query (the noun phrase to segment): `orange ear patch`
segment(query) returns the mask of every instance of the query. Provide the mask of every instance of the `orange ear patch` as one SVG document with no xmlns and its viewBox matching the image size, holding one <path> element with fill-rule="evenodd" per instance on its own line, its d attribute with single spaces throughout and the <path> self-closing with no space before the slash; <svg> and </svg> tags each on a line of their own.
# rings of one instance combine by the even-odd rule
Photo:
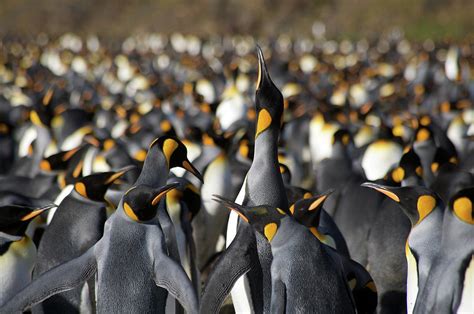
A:
<svg viewBox="0 0 474 314">
<path fill-rule="evenodd" d="M 267 109 L 263 109 L 259 111 L 258 116 L 257 127 L 256 134 L 256 138 L 271 125 L 272 121 L 272 118 L 270 114 Z"/>
</svg>

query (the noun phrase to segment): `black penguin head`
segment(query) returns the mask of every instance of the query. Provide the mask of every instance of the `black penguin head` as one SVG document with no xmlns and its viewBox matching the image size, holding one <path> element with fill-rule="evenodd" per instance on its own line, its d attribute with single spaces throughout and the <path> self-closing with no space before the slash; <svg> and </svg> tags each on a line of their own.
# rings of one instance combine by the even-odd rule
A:
<svg viewBox="0 0 474 314">
<path fill-rule="evenodd" d="M 443 207 L 441 199 L 431 190 L 425 187 L 420 186 L 400 187 L 391 187 L 368 182 L 362 184 L 362 186 L 371 188 L 387 196 L 391 199 L 398 203 L 400 207 L 410 220 L 412 225 L 413 226 L 417 225 L 433 211 L 437 206 L 442 208 Z"/>
<path fill-rule="evenodd" d="M 61 171 L 67 169 L 73 157 L 79 153 L 84 152 L 88 145 L 82 145 L 67 151 L 62 151 L 43 159 L 40 163 L 40 168 L 43 170 L 48 172 L 53 171 Z"/>
<path fill-rule="evenodd" d="M 194 185 L 188 180 L 183 178 L 175 178 L 172 180 L 177 180 L 181 184 L 177 188 L 171 191 L 167 195 L 167 202 L 184 202 L 188 211 L 185 213 L 183 210 L 181 213 L 181 219 L 185 218 L 189 221 L 193 220 L 201 209 L 201 195 L 198 188 Z M 187 217 L 182 216 L 187 214 Z"/>
<path fill-rule="evenodd" d="M 457 154 L 455 150 L 448 150 L 444 148 L 440 147 L 438 147 L 433 158 L 433 160 L 431 164 L 431 171 L 435 174 L 439 172 L 442 168 L 447 167 L 454 167 L 459 163 L 458 159 Z"/>
<path fill-rule="evenodd" d="M 52 204 L 39 208 L 37 208 L 20 205 L 9 205 L 0 207 L 0 231 L 9 235 L 23 237 L 26 230 L 30 221 L 45 211 L 58 206 Z"/>
<path fill-rule="evenodd" d="M 295 219 L 295 220 L 304 225 L 308 227 L 318 227 L 319 223 L 321 212 L 323 205 L 327 198 L 334 190 L 331 190 L 315 197 L 305 198 L 297 201 L 290 207 L 290 211 Z"/>
<path fill-rule="evenodd" d="M 126 192 L 123 197 L 123 210 L 128 217 L 137 222 L 145 222 L 151 220 L 156 216 L 158 207 L 159 201 L 165 197 L 168 192 L 177 187 L 180 183 L 172 183 L 157 189 L 154 189 L 145 185 L 140 185 L 133 187 Z"/>
<path fill-rule="evenodd" d="M 110 185 L 128 171 L 135 168 L 135 166 L 127 166 L 115 172 L 111 172 L 95 173 L 80 179 L 74 184 L 74 190 L 82 196 L 91 200 L 99 202 L 104 202 L 104 197 Z"/>
<path fill-rule="evenodd" d="M 153 155 L 158 150 L 163 153 L 167 163 L 169 169 L 176 167 L 180 167 L 185 169 L 190 172 L 195 176 L 202 182 L 203 178 L 199 171 L 191 164 L 187 157 L 187 149 L 185 145 L 177 138 L 173 136 L 166 136 L 161 137 L 154 140 L 150 146 L 147 157 L 148 159 L 148 155 Z"/>
<path fill-rule="evenodd" d="M 391 172 L 391 178 L 394 182 L 398 184 L 404 181 L 409 181 L 411 185 L 422 185 L 423 170 L 420 159 L 413 149 L 409 148 L 403 155 L 400 161 L 398 166 Z"/>
<path fill-rule="evenodd" d="M 449 208 L 456 217 L 460 220 L 467 224 L 474 225 L 474 212 L 473 208 L 474 198 L 474 187 L 470 187 L 460 191 L 453 196 L 450 200 L 449 204 Z"/>
<path fill-rule="evenodd" d="M 262 50 L 257 45 L 258 63 L 258 73 L 256 93 L 256 105 L 257 117 L 256 138 L 264 131 L 272 126 L 279 129 L 282 123 L 283 109 L 283 96 L 271 79 L 264 59 Z"/>
<path fill-rule="evenodd" d="M 242 206 L 214 194 L 214 200 L 221 203 L 230 210 L 234 210 L 241 218 L 252 226 L 255 230 L 263 235 L 270 242 L 276 234 L 282 219 L 288 215 L 281 209 L 272 207 L 267 205 L 263 205 L 252 207 Z"/>
</svg>

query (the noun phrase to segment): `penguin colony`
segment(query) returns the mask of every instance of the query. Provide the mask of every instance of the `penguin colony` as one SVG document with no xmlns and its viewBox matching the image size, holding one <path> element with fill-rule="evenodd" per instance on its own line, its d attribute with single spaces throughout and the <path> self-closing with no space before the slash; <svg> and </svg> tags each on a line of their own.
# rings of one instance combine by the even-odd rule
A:
<svg viewBox="0 0 474 314">
<path fill-rule="evenodd" d="M 383 37 L 374 42 L 292 40 L 283 36 L 258 46 L 253 39 L 245 37 L 200 39 L 193 36 L 153 34 L 127 38 L 120 46 L 105 46 L 95 37 L 82 39 L 69 33 L 54 41 L 43 35 L 31 41 L 5 40 L 0 50 L 0 313 L 217 313 L 221 311 L 250 313 L 474 313 L 474 123 L 473 47 L 430 43 L 415 45 L 402 38 Z"/>
</svg>

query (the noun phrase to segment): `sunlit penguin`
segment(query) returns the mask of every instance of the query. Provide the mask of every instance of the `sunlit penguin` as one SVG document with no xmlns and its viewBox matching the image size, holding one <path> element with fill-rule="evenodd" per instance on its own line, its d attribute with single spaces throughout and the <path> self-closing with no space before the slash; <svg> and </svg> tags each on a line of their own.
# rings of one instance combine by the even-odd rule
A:
<svg viewBox="0 0 474 314">
<path fill-rule="evenodd" d="M 116 212 L 106 223 L 103 237 L 91 248 L 79 257 L 58 266 L 43 274 L 22 290 L 0 308 L 0 312 L 7 313 L 23 311 L 53 295 L 73 289 L 95 275 L 96 281 L 96 290 L 97 312 L 164 312 L 167 298 L 159 287 L 163 287 L 180 302 L 188 313 L 196 313 L 199 306 L 196 293 L 189 279 L 181 266 L 169 258 L 162 231 L 156 219 L 158 203 L 176 184 L 155 188 L 140 185 L 133 187 L 124 196 Z"/>
<path fill-rule="evenodd" d="M 250 206 L 262 204 L 268 204 L 288 211 L 288 203 L 284 186 L 279 169 L 278 156 L 278 141 L 283 112 L 283 98 L 280 92 L 271 79 L 265 63 L 262 50 L 258 47 L 258 73 L 256 94 L 255 98 L 257 115 L 257 123 L 255 139 L 254 159 L 235 202 Z M 209 280 L 228 280 L 225 286 L 232 287 L 232 281 L 237 280 L 232 291 L 233 304 L 237 312 L 244 311 L 269 312 L 270 308 L 271 280 L 270 275 L 271 253 L 269 244 L 260 234 L 256 233 L 247 225 L 238 226 L 238 214 L 231 213 L 228 221 L 226 243 L 227 248 L 217 263 Z M 236 252 L 256 245 L 257 251 L 254 247 L 250 256 L 245 256 L 239 265 L 233 265 Z M 242 268 L 250 268 L 249 275 L 241 278 L 225 275 L 234 272 L 242 274 Z M 258 250 L 259 265 L 253 265 L 251 259 L 255 257 Z M 236 244 L 232 246 L 233 239 L 236 238 Z"/>
<path fill-rule="evenodd" d="M 349 252 L 344 238 L 331 217 L 323 208 L 324 203 L 332 191 L 316 196 L 302 199 L 290 206 L 290 211 L 295 219 L 295 220 L 309 228 L 321 242 L 335 249 L 343 256 L 349 257 Z"/>
<path fill-rule="evenodd" d="M 408 269 L 407 272 L 407 309 L 408 313 L 412 313 L 416 302 L 419 290 L 423 288 L 427 280 L 428 275 L 440 248 L 444 209 L 444 205 L 440 198 L 433 192 L 427 188 L 421 186 L 393 187 L 389 187 L 371 183 L 364 183 L 363 186 L 371 188 L 389 197 L 399 205 L 403 212 L 409 219 L 411 223 L 411 229 L 407 239 L 405 251 Z"/>
<path fill-rule="evenodd" d="M 474 309 L 474 246 L 472 240 L 474 233 L 474 213 L 473 209 L 474 197 L 474 188 L 471 187 L 460 191 L 450 199 L 448 208 L 445 210 L 443 219 L 442 234 L 439 253 L 429 272 L 428 279 L 424 287 L 421 287 L 414 310 L 415 313 L 423 313 L 435 311 L 442 313 L 472 313 Z"/>
<path fill-rule="evenodd" d="M 34 273 L 34 278 L 58 265 L 78 257 L 95 244 L 103 235 L 104 224 L 107 219 L 104 196 L 109 186 L 134 166 L 115 172 L 97 173 L 79 179 L 74 185 L 74 189 L 60 204 L 51 222 L 44 232 L 38 248 L 38 255 Z M 81 289 L 76 289 L 46 300 L 39 308 L 33 308 L 33 312 L 41 311 L 66 311 L 79 312 L 81 305 Z M 89 289 L 93 287 L 93 282 L 89 285 Z"/>
<path fill-rule="evenodd" d="M 31 280 L 32 271 L 36 261 L 36 247 L 32 240 L 25 234 L 29 223 L 36 217 L 45 211 L 55 206 L 50 205 L 40 208 L 36 208 L 14 205 L 0 206 L 0 298 L 0 305 L 8 300 L 28 284 Z"/>
<path fill-rule="evenodd" d="M 271 313 L 279 313 L 298 309 L 304 312 L 319 313 L 335 312 L 348 313 L 355 312 L 355 305 L 341 266 L 328 252 L 326 247 L 304 226 L 298 223 L 281 209 L 268 206 L 257 206 L 253 207 L 241 206 L 234 203 L 220 199 L 230 209 L 239 213 L 243 220 L 248 223 L 270 243 L 273 259 L 271 266 Z"/>
</svg>

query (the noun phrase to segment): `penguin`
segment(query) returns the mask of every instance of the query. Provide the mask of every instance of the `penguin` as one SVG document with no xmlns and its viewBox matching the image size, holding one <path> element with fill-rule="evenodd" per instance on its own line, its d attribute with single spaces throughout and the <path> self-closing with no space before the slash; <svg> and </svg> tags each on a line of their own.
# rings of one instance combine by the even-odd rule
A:
<svg viewBox="0 0 474 314">
<path fill-rule="evenodd" d="M 433 133 L 430 126 L 420 126 L 417 130 L 414 137 L 413 142 L 413 148 L 416 153 L 420 158 L 424 172 L 423 173 L 423 178 L 426 184 L 429 186 L 434 182 L 434 176 L 431 169 L 431 164 L 433 160 L 437 148 Z"/>
<path fill-rule="evenodd" d="M 191 283 L 181 266 L 168 257 L 163 233 L 156 219 L 158 203 L 177 184 L 170 184 L 157 189 L 142 185 L 135 186 L 126 192 L 117 210 L 106 222 L 103 237 L 92 247 L 80 256 L 68 262 L 62 264 L 42 274 L 12 298 L 0 307 L 0 313 L 21 312 L 53 295 L 73 289 L 95 275 L 97 312 L 163 312 L 165 307 L 165 299 L 159 287 L 163 287 L 180 302 L 188 313 L 197 313 L 199 306 L 197 296 Z"/>
<path fill-rule="evenodd" d="M 345 277 L 351 289 L 358 312 L 363 313 L 374 313 L 377 305 L 377 292 L 375 284 L 369 273 L 365 269 L 362 265 L 350 259 L 349 253 L 344 239 L 331 217 L 324 211 L 323 206 L 327 198 L 333 191 L 329 191 L 320 195 L 298 201 L 290 207 L 290 211 L 297 222 L 307 227 L 320 242 L 335 250 L 335 252 L 329 251 L 334 258 L 342 263 Z"/>
<path fill-rule="evenodd" d="M 430 270 L 426 284 L 420 290 L 414 310 L 415 313 L 423 313 L 435 311 L 445 313 L 472 313 L 474 310 L 474 301 L 473 278 L 474 260 L 473 256 L 474 248 L 472 241 L 474 233 L 473 209 L 474 197 L 474 188 L 470 187 L 457 192 L 449 201 L 448 206 L 444 211 L 440 250 Z"/>
<path fill-rule="evenodd" d="M 263 205 L 250 207 L 239 205 L 216 196 L 217 200 L 223 202 L 229 209 L 237 212 L 240 217 L 270 243 L 273 259 L 271 265 L 271 313 L 280 313 L 298 309 L 304 312 L 319 313 L 355 313 L 355 306 L 348 285 L 345 280 L 341 265 L 327 252 L 328 248 L 313 235 L 308 228 L 298 223 L 281 209 Z"/>
<path fill-rule="evenodd" d="M 116 180 L 135 167 L 131 166 L 118 171 L 93 174 L 79 179 L 74 185 L 74 189 L 60 204 L 51 222 L 44 232 L 38 248 L 37 260 L 33 276 L 35 278 L 52 268 L 79 256 L 91 247 L 102 237 L 104 224 L 107 218 L 104 197 L 108 187 Z M 52 297 L 36 308 L 33 308 L 33 312 L 65 311 L 72 312 L 79 312 L 81 304 L 81 288 L 66 293 Z"/>
<path fill-rule="evenodd" d="M 331 190 L 320 195 L 299 200 L 290 206 L 290 212 L 296 221 L 309 228 L 312 233 L 323 243 L 338 251 L 342 256 L 350 257 L 346 242 L 344 238 L 331 217 L 322 207 L 327 198 L 333 191 Z"/>
<path fill-rule="evenodd" d="M 32 240 L 26 235 L 26 231 L 29 224 L 33 219 L 45 211 L 54 207 L 56 205 L 48 205 L 43 207 L 37 208 L 20 205 L 7 205 L 0 207 L 0 281 L 0 304 L 2 304 L 12 297 L 30 282 L 32 273 L 36 258 L 36 247 Z"/>
<path fill-rule="evenodd" d="M 166 184 L 170 170 L 175 167 L 181 167 L 190 172 L 202 182 L 203 178 L 201 174 L 188 159 L 186 147 L 177 137 L 165 135 L 154 140 L 150 145 L 140 175 L 132 186 L 141 185 L 146 185 L 157 188 Z M 176 262 L 180 263 L 180 258 L 175 228 L 170 216 L 166 207 L 166 201 L 159 204 L 158 216 L 159 224 L 163 231 L 167 249 L 171 258 Z M 176 305 L 179 309 L 179 305 L 176 302 Z"/>
<path fill-rule="evenodd" d="M 434 192 L 427 188 L 421 186 L 389 187 L 372 183 L 364 183 L 362 186 L 371 188 L 387 196 L 398 204 L 402 211 L 409 219 L 411 223 L 411 229 L 406 242 L 405 250 L 408 269 L 407 270 L 407 309 L 408 313 L 412 313 L 415 305 L 419 289 L 424 287 L 431 267 L 432 266 L 440 248 L 442 223 L 443 223 L 444 205 L 442 201 Z"/>
<path fill-rule="evenodd" d="M 255 135 L 254 159 L 235 202 L 245 205 L 255 205 L 266 204 L 274 206 L 288 212 L 289 207 L 285 189 L 279 169 L 277 144 L 283 115 L 283 96 L 273 82 L 267 69 L 262 50 L 257 45 L 258 65 L 258 73 L 255 97 L 257 117 L 257 125 Z M 226 241 L 227 248 L 217 263 L 208 280 L 223 280 L 219 277 L 234 271 L 226 268 L 233 267 L 232 262 L 238 250 L 247 250 L 241 246 L 253 246 L 256 240 L 257 251 L 252 249 L 252 257 L 246 256 L 245 268 L 250 267 L 249 275 L 242 278 L 229 277 L 225 279 L 232 281 L 236 281 L 231 293 L 234 307 L 237 312 L 262 311 L 266 312 L 270 311 L 271 289 L 270 267 L 271 261 L 271 255 L 269 243 L 259 235 L 252 231 L 248 225 L 238 226 L 238 214 L 231 213 L 228 221 Z M 258 251 L 259 266 L 251 265 Z M 222 286 L 227 288 L 232 286 L 233 282 L 229 282 Z M 235 246 L 230 246 L 235 237 Z M 234 270 L 240 274 L 245 270 Z"/>
</svg>

